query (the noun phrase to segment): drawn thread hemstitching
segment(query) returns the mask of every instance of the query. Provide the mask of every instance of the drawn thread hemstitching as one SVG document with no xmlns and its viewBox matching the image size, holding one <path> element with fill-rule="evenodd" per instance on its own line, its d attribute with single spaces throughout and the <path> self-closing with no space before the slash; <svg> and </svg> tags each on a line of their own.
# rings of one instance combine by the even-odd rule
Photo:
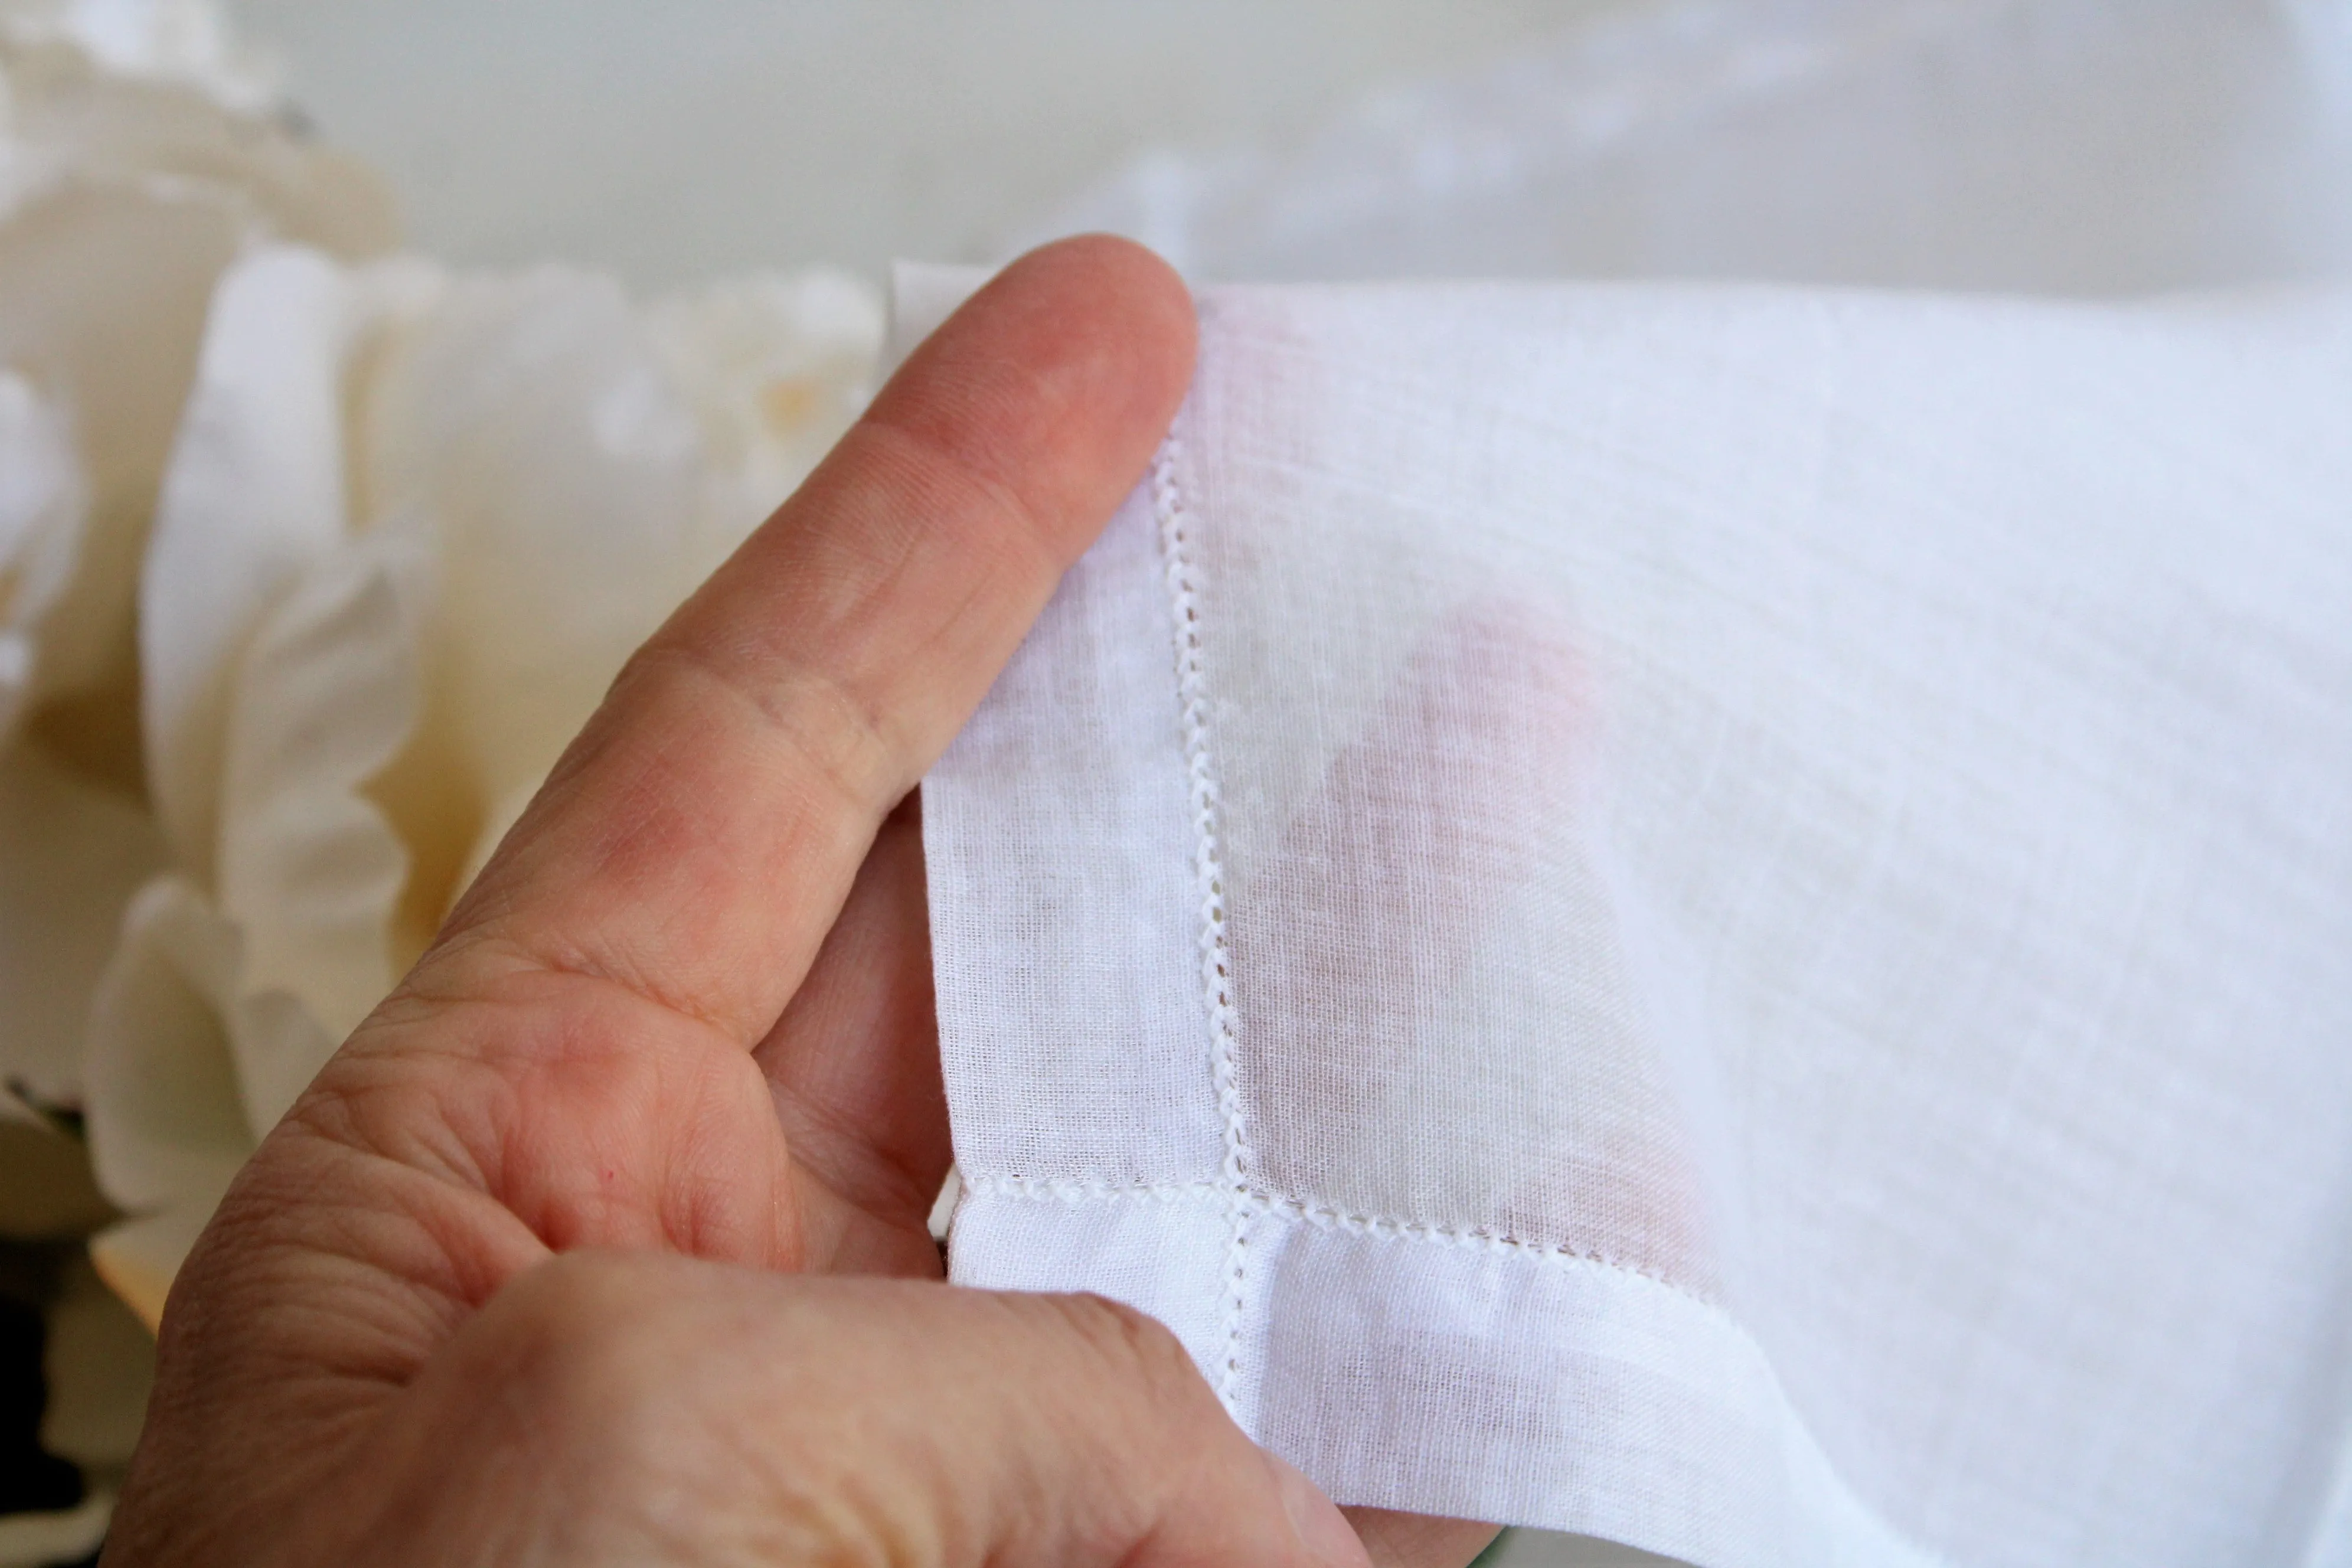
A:
<svg viewBox="0 0 2352 1568">
<path fill-rule="evenodd" d="M 1204 997 L 1210 1022 L 1212 1081 L 1223 1126 L 1224 1152 L 1220 1175 L 1230 1217 L 1231 1237 L 1224 1260 L 1223 1353 L 1216 1382 L 1221 1400 L 1233 1411 L 1239 1372 L 1239 1344 L 1245 1305 L 1247 1230 L 1254 1208 L 1246 1175 L 1249 1153 L 1242 1121 L 1235 1068 L 1236 1034 L 1222 864 L 1217 833 L 1220 795 L 1211 744 L 1210 710 L 1201 649 L 1199 605 L 1188 549 L 1187 517 L 1175 475 L 1182 445 L 1172 431 L 1155 456 L 1150 479 L 1173 619 L 1177 687 L 1195 833 L 1195 875 L 1201 899 L 1201 961 Z"/>
<path fill-rule="evenodd" d="M 1290 1196 L 1245 1184 L 1239 1200 L 1247 1215 L 1375 1239 L 1423 1243 L 1526 1256 L 1535 1261 L 1591 1266 L 1639 1277 L 1668 1291 L 1718 1310 L 1714 1298 L 1651 1267 L 1629 1261 L 1599 1249 L 1528 1239 L 1486 1226 L 1460 1226 L 1352 1211 L 1318 1202 Z M 1113 1183 L 1100 1180 L 989 1175 L 967 1178 L 967 1193 L 1072 1205 L 1133 1200 L 1172 1203 L 1212 1199 L 1230 1208 L 1236 1198 L 1224 1181 Z"/>
</svg>

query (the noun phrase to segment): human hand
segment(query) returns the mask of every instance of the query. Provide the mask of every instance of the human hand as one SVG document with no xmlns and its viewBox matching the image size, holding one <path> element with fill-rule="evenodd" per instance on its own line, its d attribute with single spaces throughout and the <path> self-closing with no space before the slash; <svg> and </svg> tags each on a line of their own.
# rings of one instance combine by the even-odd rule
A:
<svg viewBox="0 0 2352 1568">
<path fill-rule="evenodd" d="M 1240 1435 L 1166 1331 L 1108 1302 L 945 1289 L 924 1220 L 950 1158 L 934 1027 L 919 826 L 908 795 L 1145 465 L 1190 376 L 1190 299 L 1164 266 L 1120 241 L 1055 245 L 1010 268 L 918 352 L 828 460 L 637 655 L 417 967 L 345 1045 L 242 1173 L 180 1276 L 164 1318 L 155 1399 L 108 1547 L 108 1564 L 849 1562 L 1360 1564 L 1365 1549 L 1327 1500 Z M 1492 1533 L 1485 1527 L 1359 1513 L 1384 1561 L 1459 1564 Z"/>
</svg>

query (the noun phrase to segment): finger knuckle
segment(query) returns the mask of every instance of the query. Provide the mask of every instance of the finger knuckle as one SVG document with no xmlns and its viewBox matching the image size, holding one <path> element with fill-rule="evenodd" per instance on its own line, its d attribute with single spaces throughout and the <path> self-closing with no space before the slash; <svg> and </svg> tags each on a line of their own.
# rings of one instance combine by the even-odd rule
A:
<svg viewBox="0 0 2352 1568">
<path fill-rule="evenodd" d="M 657 1394 L 665 1375 L 655 1352 L 666 1337 L 647 1331 L 652 1300 L 632 1259 L 597 1253 L 572 1253 L 552 1258 L 518 1278 L 499 1297 L 482 1321 L 492 1342 L 487 1349 L 490 1367 L 524 1402 L 614 1437 L 625 1437 L 634 1420 Z"/>
</svg>

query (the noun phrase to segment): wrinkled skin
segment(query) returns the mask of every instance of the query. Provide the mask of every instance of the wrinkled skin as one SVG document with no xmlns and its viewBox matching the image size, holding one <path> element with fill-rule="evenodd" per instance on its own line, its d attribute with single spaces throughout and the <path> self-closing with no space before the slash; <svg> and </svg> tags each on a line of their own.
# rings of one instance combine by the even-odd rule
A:
<svg viewBox="0 0 2352 1568">
<path fill-rule="evenodd" d="M 1163 1328 L 1099 1299 L 998 1295 L 945 1288 L 924 1221 L 950 1157 L 932 1009 L 915 782 L 976 704 L 1055 585 L 1140 473 L 1189 380 L 1194 331 L 1188 295 L 1162 264 L 1119 241 L 1051 246 L 1009 268 L 921 348 L 808 483 L 640 651 L 418 966 L 346 1044 L 242 1174 L 177 1281 L 163 1326 L 159 1386 L 104 1561 L 112 1568 L 295 1564 L 748 1563 L 1461 1564 L 1492 1535 L 1486 1526 L 1339 1510 L 1241 1434 Z"/>
</svg>

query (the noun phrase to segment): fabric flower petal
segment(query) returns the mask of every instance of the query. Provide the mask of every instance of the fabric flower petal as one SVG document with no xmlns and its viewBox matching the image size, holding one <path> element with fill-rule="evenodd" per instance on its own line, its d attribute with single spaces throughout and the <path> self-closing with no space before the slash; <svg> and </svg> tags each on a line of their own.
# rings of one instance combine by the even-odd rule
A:
<svg viewBox="0 0 2352 1568">
<path fill-rule="evenodd" d="M 112 950 L 125 904 L 141 883 L 163 865 L 162 847 L 152 823 L 134 803 L 61 766 L 37 744 L 22 743 L 0 755 L 0 1074 L 39 1103 L 71 1105 L 81 1099 L 80 1048 L 90 996 Z"/>
<path fill-rule="evenodd" d="M 183 84 L 199 89 L 222 106 L 252 111 L 268 108 L 275 96 L 268 69 L 236 46 L 226 16 L 211 0 L 12 0 L 0 22 L 8 39 L 22 44 L 65 40 L 109 72 L 133 79 Z"/>
<path fill-rule="evenodd" d="M 19 374 L 0 369 L 0 744 L 12 734 L 30 691 L 40 625 L 70 580 L 87 507 L 87 493 L 64 414 Z"/>
<path fill-rule="evenodd" d="M 647 338 L 698 420 L 711 470 L 707 509 L 722 531 L 750 528 L 790 493 L 856 416 L 869 396 L 885 329 L 881 301 L 871 285 L 842 273 L 818 270 L 796 275 L 760 274 L 656 301 L 646 312 Z"/>
<path fill-rule="evenodd" d="M 14 4 L 0 17 L 0 363 L 61 414 L 75 439 L 89 503 L 67 580 L 51 596 L 33 648 L 15 650 L 22 703 L 42 708 L 50 740 L 127 785 L 138 779 L 132 608 L 149 520 L 191 379 L 214 281 L 247 244 L 273 235 L 309 240 L 352 258 L 377 253 L 392 239 L 391 205 L 378 181 L 344 159 L 303 143 L 281 122 L 231 110 L 173 66 L 132 80 L 101 68 L 68 20 L 143 9 L 154 12 L 152 58 L 161 68 L 185 52 L 163 13 L 208 6 Z"/>
<path fill-rule="evenodd" d="M 247 1111 L 257 1138 L 284 1114 L 337 1044 L 388 991 L 395 978 L 393 924 L 411 859 L 392 821 L 363 790 L 414 735 L 422 701 L 420 655 L 427 564 L 414 538 L 385 530 L 344 547 L 320 563 L 264 620 L 238 671 L 222 793 L 220 906 L 245 937 L 238 988 L 251 1005 L 231 1031 Z"/>
<path fill-rule="evenodd" d="M 88 693 L 110 684 L 131 689 L 132 601 L 149 515 L 191 374 L 212 281 L 240 244 L 243 225 L 233 214 L 196 201 L 169 207 L 141 193 L 68 184 L 0 220 L 0 358 L 71 416 L 89 490 L 89 512 L 73 574 L 46 616 L 32 694 L 35 701 Z"/>
<path fill-rule="evenodd" d="M 430 276 L 404 269 L 352 275 L 320 252 L 270 247 L 247 257 L 222 279 L 194 385 L 162 492 L 142 585 L 140 627 L 143 721 L 151 792 L 181 864 L 203 882 L 213 876 L 221 826 L 217 815 L 231 689 L 246 642 L 267 610 L 304 568 L 340 546 L 349 531 L 343 426 L 344 364 L 386 299 L 433 288 Z"/>
<path fill-rule="evenodd" d="M 696 424 L 647 347 L 635 312 L 612 279 L 548 268 L 515 278 L 461 279 L 442 309 L 396 348 L 372 392 L 365 473 L 381 516 L 415 515 L 430 532 L 440 567 L 436 693 L 462 740 L 480 811 L 520 782 L 536 782 L 586 717 L 625 658 L 733 542 L 697 532 L 704 458 Z"/>
<path fill-rule="evenodd" d="M 111 1493 L 100 1493 L 72 1510 L 56 1513 L 26 1513 L 0 1516 L 0 1568 L 42 1568 L 57 1563 L 77 1561 L 89 1555 L 103 1540 L 110 1518 L 113 1500 Z"/>
<path fill-rule="evenodd" d="M 92 1258 L 108 1283 L 151 1324 L 157 1321 L 172 1274 L 255 1143 L 237 1081 L 227 1024 L 240 958 L 238 936 L 185 879 L 166 875 L 147 885 L 131 903 L 122 942 L 97 990 L 86 1066 L 89 1132 L 95 1167 L 107 1196 L 135 1217 L 101 1235 L 92 1245 Z"/>
</svg>

